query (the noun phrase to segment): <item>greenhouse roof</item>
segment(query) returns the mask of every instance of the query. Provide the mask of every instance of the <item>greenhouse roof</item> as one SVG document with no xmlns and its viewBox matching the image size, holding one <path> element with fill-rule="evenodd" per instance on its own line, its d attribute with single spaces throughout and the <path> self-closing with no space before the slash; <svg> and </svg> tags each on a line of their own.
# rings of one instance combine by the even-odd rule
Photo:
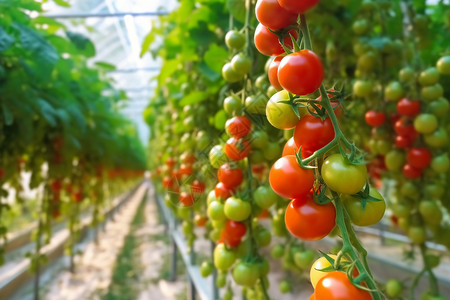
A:
<svg viewBox="0 0 450 300">
<path fill-rule="evenodd" d="M 177 5 L 177 0 L 70 0 L 70 7 L 59 6 L 52 2 L 44 3 L 45 14 L 52 17 L 65 24 L 72 31 L 82 33 L 90 38 L 95 45 L 96 54 L 90 63 L 105 62 L 116 66 L 116 70 L 110 72 L 111 77 L 114 78 L 116 87 L 125 91 L 130 99 L 121 104 L 121 112 L 136 124 L 141 139 L 145 144 L 148 139 L 148 129 L 142 118 L 142 112 L 146 106 L 155 86 L 150 80 L 159 73 L 160 61 L 153 59 L 150 55 L 140 56 L 142 41 L 151 29 L 151 21 L 159 14 L 164 14 L 174 9 Z"/>
</svg>

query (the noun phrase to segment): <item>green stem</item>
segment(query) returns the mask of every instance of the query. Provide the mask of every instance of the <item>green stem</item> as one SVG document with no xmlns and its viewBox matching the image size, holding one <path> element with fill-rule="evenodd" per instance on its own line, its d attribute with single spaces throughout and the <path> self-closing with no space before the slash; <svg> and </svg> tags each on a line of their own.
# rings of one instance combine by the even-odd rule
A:
<svg viewBox="0 0 450 300">
<path fill-rule="evenodd" d="M 263 277 L 260 277 L 260 280 L 263 293 L 264 297 L 266 300 L 270 300 L 270 297 L 267 292 L 267 287 L 266 289 L 265 283 Z"/>
<path fill-rule="evenodd" d="M 346 218 L 345 211 L 340 199 L 335 196 L 336 216 L 336 222 L 342 235 L 343 245 L 342 249 L 338 255 L 339 260 L 338 258 L 335 263 L 339 263 L 340 258 L 345 254 L 348 254 L 351 258 L 359 272 L 357 279 L 359 285 L 363 281 L 367 284 L 368 288 L 373 291 L 371 293 L 374 300 L 380 300 L 384 299 L 368 269 L 359 258 L 358 254 L 353 247 L 352 240 L 357 240 L 356 236 L 353 230 L 351 225 L 348 227 L 345 220 Z"/>
<path fill-rule="evenodd" d="M 422 243 L 419 247 L 423 262 L 424 266 L 424 267 L 423 271 L 427 273 L 428 273 L 429 281 L 430 292 L 431 292 L 433 296 L 439 296 L 439 287 L 437 279 L 428 261 L 426 256 L 427 248 L 425 244 L 426 243 Z"/>
<path fill-rule="evenodd" d="M 415 276 L 410 289 L 410 294 L 409 298 L 412 300 L 415 299 L 415 290 L 418 284 L 420 279 L 424 274 L 426 271 L 425 269 L 423 270 Z"/>
</svg>

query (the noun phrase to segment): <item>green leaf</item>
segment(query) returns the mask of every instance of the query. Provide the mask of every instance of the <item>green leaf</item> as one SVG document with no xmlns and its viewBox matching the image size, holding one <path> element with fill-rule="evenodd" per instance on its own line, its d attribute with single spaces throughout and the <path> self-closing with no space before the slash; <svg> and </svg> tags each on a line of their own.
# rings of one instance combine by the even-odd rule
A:
<svg viewBox="0 0 450 300">
<path fill-rule="evenodd" d="M 214 82 L 220 79 L 221 77 L 222 76 L 218 73 L 212 70 L 203 62 L 200 64 L 199 64 L 198 68 L 200 72 L 208 81 L 213 82 Z"/>
<path fill-rule="evenodd" d="M 52 0 L 58 5 L 64 7 L 70 7 L 71 5 L 67 2 L 63 0 Z"/>
<path fill-rule="evenodd" d="M 95 56 L 96 52 L 95 47 L 91 40 L 82 34 L 68 31 L 66 31 L 66 35 L 69 39 L 80 52 L 88 57 L 92 57 Z"/>
<path fill-rule="evenodd" d="M 116 66 L 108 63 L 106 62 L 98 61 L 100 62 L 95 62 L 95 65 L 100 68 L 105 70 L 110 71 L 116 70 Z"/>
<path fill-rule="evenodd" d="M 199 103 L 207 99 L 208 95 L 209 97 L 208 93 L 199 91 L 195 91 L 183 98 L 183 99 L 180 103 L 181 106 L 191 105 L 194 104 Z"/>
<path fill-rule="evenodd" d="M 6 103 L 1 103 L 1 104 L 3 115 L 5 125 L 10 126 L 8 125 L 12 125 L 14 119 L 13 115 L 11 111 L 5 104 Z"/>
<path fill-rule="evenodd" d="M 243 23 L 245 22 L 246 13 L 245 0 L 227 0 L 226 4 L 228 9 L 233 17 L 240 22 Z"/>
<path fill-rule="evenodd" d="M 57 123 L 56 119 L 55 118 L 55 112 L 56 112 L 53 106 L 48 102 L 43 99 L 37 99 L 38 105 L 40 109 L 40 111 L 45 120 L 49 123 L 50 126 L 55 127 L 56 127 Z"/>
<path fill-rule="evenodd" d="M 159 85 L 163 85 L 163 84 L 167 78 L 171 76 L 177 69 L 179 67 L 180 63 L 178 60 L 175 59 L 171 60 L 165 61 L 161 69 L 158 79 Z"/>
<path fill-rule="evenodd" d="M 151 44 L 153 43 L 155 38 L 155 33 L 154 35 L 153 31 L 150 31 L 144 39 L 143 43 L 141 48 L 140 57 L 142 57 L 147 53 L 150 48 Z"/>
<path fill-rule="evenodd" d="M 8 34 L 3 27 L 0 27 L 0 51 L 4 51 L 8 49 L 14 42 L 15 41 L 14 37 Z"/>
<path fill-rule="evenodd" d="M 209 48 L 205 53 L 204 57 L 204 61 L 209 68 L 219 74 L 220 74 L 223 66 L 226 62 L 228 58 L 228 51 L 214 43 L 215 44 L 211 44 Z"/>
<path fill-rule="evenodd" d="M 222 130 L 225 128 L 225 124 L 228 118 L 228 117 L 225 111 L 223 110 L 219 110 L 214 117 L 214 125 L 218 130 Z"/>
</svg>

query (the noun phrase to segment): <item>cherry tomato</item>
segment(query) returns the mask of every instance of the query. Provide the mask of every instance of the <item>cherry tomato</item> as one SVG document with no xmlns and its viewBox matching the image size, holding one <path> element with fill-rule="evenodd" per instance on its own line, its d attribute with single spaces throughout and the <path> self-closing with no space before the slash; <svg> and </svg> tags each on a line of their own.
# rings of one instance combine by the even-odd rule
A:
<svg viewBox="0 0 450 300">
<path fill-rule="evenodd" d="M 406 120 L 402 119 L 400 119 L 396 121 L 394 125 L 394 129 L 397 134 L 401 136 L 408 137 L 412 140 L 413 140 L 417 137 L 417 133 L 413 126 L 407 123 Z"/>
<path fill-rule="evenodd" d="M 415 119 L 414 120 L 414 127 L 417 132 L 424 134 L 429 134 L 434 132 L 438 127 L 438 120 L 436 116 L 432 114 L 424 113 L 417 115 Z"/>
<path fill-rule="evenodd" d="M 236 192 L 234 188 L 228 188 L 224 183 L 220 182 L 216 184 L 215 189 L 214 188 L 216 198 L 219 198 L 223 200 L 226 199 Z"/>
<path fill-rule="evenodd" d="M 415 179 L 421 177 L 422 173 L 422 170 L 414 167 L 413 166 L 409 164 L 405 164 L 402 171 L 405 177 L 409 178 L 410 179 Z"/>
<path fill-rule="evenodd" d="M 270 186 L 262 185 L 261 184 L 253 193 L 253 197 L 255 202 L 260 208 L 267 209 L 273 205 L 274 204 L 275 204 L 278 199 L 278 195 L 272 190 Z"/>
<path fill-rule="evenodd" d="M 277 30 L 288 26 L 297 22 L 297 14 L 289 11 L 280 6 L 277 0 L 258 0 L 256 4 L 255 9 L 256 17 L 261 24 L 273 30 Z"/>
<path fill-rule="evenodd" d="M 316 288 L 316 286 L 320 279 L 324 277 L 328 272 L 321 271 L 319 270 L 325 269 L 331 266 L 331 265 L 328 260 L 324 257 L 320 257 L 315 261 L 311 267 L 310 272 L 310 280 L 313 287 L 314 288 Z M 326 254 L 333 259 L 336 259 L 336 255 L 332 254 Z"/>
<path fill-rule="evenodd" d="M 224 208 L 224 212 L 226 217 L 231 220 L 236 221 L 243 221 L 249 217 L 251 213 L 251 207 L 250 203 L 241 199 L 234 197 L 230 197 L 225 201 Z"/>
<path fill-rule="evenodd" d="M 234 56 L 231 61 L 231 66 L 234 71 L 239 74 L 244 75 L 250 72 L 252 67 L 252 61 L 248 56 L 243 53 L 239 53 Z"/>
<path fill-rule="evenodd" d="M 241 242 L 241 241 L 247 230 L 246 226 L 244 223 L 238 222 L 231 220 L 227 220 L 224 229 L 222 230 L 221 237 L 222 241 L 228 246 L 230 247 L 234 247 L 238 246 Z"/>
<path fill-rule="evenodd" d="M 174 183 L 172 178 L 168 176 L 165 176 L 163 179 L 162 183 L 164 187 L 168 189 L 172 188 Z"/>
<path fill-rule="evenodd" d="M 242 183 L 243 179 L 243 173 L 241 169 L 229 163 L 225 163 L 218 169 L 217 176 L 220 182 L 222 182 L 227 188 L 232 189 L 238 186 Z"/>
<path fill-rule="evenodd" d="M 319 88 L 323 80 L 324 74 L 322 63 L 319 57 L 315 53 L 308 49 L 304 49 L 286 56 L 281 61 L 278 70 L 278 76 L 279 82 L 284 89 L 291 93 L 299 95 L 304 95 L 311 94 Z"/>
<path fill-rule="evenodd" d="M 199 181 L 200 180 L 194 180 L 191 186 L 191 189 L 193 193 L 200 194 L 204 192 L 205 190 L 205 185 L 204 183 Z"/>
<path fill-rule="evenodd" d="M 403 98 L 397 102 L 397 110 L 400 115 L 405 116 L 413 117 L 420 113 L 420 101 L 416 100 L 411 100 L 407 98 Z"/>
<path fill-rule="evenodd" d="M 213 254 L 214 264 L 217 269 L 223 271 L 227 271 L 234 263 L 236 259 L 236 254 L 232 251 L 227 249 L 225 245 L 222 243 L 223 244 L 218 244 L 215 249 Z"/>
<path fill-rule="evenodd" d="M 385 119 L 385 114 L 382 112 L 377 112 L 373 110 L 369 110 L 371 111 L 366 112 L 365 116 L 365 120 L 367 124 L 373 127 L 377 127 L 382 125 L 384 123 Z"/>
<path fill-rule="evenodd" d="M 294 139 L 296 144 L 299 149 L 301 147 L 302 158 L 306 158 L 310 156 L 317 150 L 328 144 L 328 143 L 332 141 L 335 135 L 333 127 L 331 120 L 327 118 L 323 121 L 319 118 L 311 115 L 307 115 L 302 117 L 296 126 L 294 132 Z"/>
<path fill-rule="evenodd" d="M 278 92 L 272 96 L 267 104 L 266 109 L 266 115 L 269 122 L 275 127 L 279 129 L 290 129 L 295 127 L 299 121 L 299 119 L 295 113 L 293 108 L 289 104 L 281 103 L 283 101 L 289 101 L 289 93 L 285 90 L 283 90 Z M 298 109 L 300 117 L 308 113 L 305 107 L 302 107 Z"/>
<path fill-rule="evenodd" d="M 225 42 L 228 48 L 233 49 L 239 50 L 242 49 L 246 42 L 245 35 L 237 31 L 233 30 L 230 30 L 225 36 Z"/>
<path fill-rule="evenodd" d="M 312 169 L 304 169 L 299 166 L 294 155 L 289 155 L 282 157 L 275 162 L 270 171 L 269 177 L 269 181 L 272 188 L 277 194 L 285 198 L 291 199 L 301 197 L 310 191 L 314 183 L 314 175 Z"/>
<path fill-rule="evenodd" d="M 446 75 L 450 75 L 450 56 L 442 56 L 438 61 L 436 66 L 439 73 Z"/>
<path fill-rule="evenodd" d="M 194 201 L 194 196 L 192 194 L 184 192 L 181 192 L 179 198 L 181 203 L 185 206 L 191 206 L 193 205 L 195 200 Z"/>
<path fill-rule="evenodd" d="M 283 89 L 280 84 L 278 80 L 278 76 L 277 74 L 279 65 L 283 57 L 282 56 L 278 56 L 276 57 L 275 57 L 271 63 L 270 63 L 268 71 L 268 77 L 271 84 L 277 91 L 279 91 Z"/>
<path fill-rule="evenodd" d="M 305 269 L 310 268 L 315 258 L 315 254 L 313 250 L 307 249 L 307 250 L 296 252 L 294 255 L 294 261 L 297 266 L 302 269 Z"/>
<path fill-rule="evenodd" d="M 287 10 L 293 12 L 297 14 L 303 13 L 308 10 L 312 8 L 318 4 L 319 0 L 304 0 L 300 1 L 296 0 L 278 0 L 279 4 Z"/>
<path fill-rule="evenodd" d="M 209 262 L 207 261 L 203 261 L 200 268 L 200 272 L 202 277 L 207 277 L 212 274 L 213 270 L 213 265 Z"/>
<path fill-rule="evenodd" d="M 205 216 L 200 215 L 196 215 L 194 218 L 195 225 L 199 227 L 204 227 L 206 224 L 208 220 L 209 219 Z"/>
<path fill-rule="evenodd" d="M 237 139 L 233 137 L 229 139 L 228 139 L 224 147 L 224 151 L 228 158 L 235 161 L 244 159 L 245 158 L 249 155 L 250 149 L 250 144 L 247 140 L 243 139 Z"/>
<path fill-rule="evenodd" d="M 236 116 L 226 121 L 226 124 L 225 124 L 227 132 L 235 138 L 238 139 L 246 136 L 250 133 L 251 127 L 251 123 L 249 119 L 247 117 L 243 116 Z"/>
<path fill-rule="evenodd" d="M 330 202 L 323 205 L 316 204 L 314 201 L 312 192 L 300 197 L 297 197 L 291 201 L 286 210 L 285 219 L 286 226 L 290 233 L 296 237 L 303 240 L 320 240 L 329 234 L 335 226 L 336 211 L 334 205 Z"/>
<path fill-rule="evenodd" d="M 401 148 L 403 149 L 408 148 L 412 146 L 414 142 L 414 140 L 407 136 L 397 135 L 395 138 L 395 143 L 396 147 Z"/>
<path fill-rule="evenodd" d="M 348 278 L 346 273 L 337 271 L 334 271 L 327 274 L 317 283 L 314 294 L 316 300 L 346 300 L 350 299 L 367 300 L 372 300 L 371 294 L 367 291 L 360 289 L 353 285 L 351 281 Z"/>
<path fill-rule="evenodd" d="M 373 225 L 379 222 L 383 218 L 386 207 L 385 201 L 379 192 L 374 188 L 370 188 L 369 194 L 373 197 L 380 200 L 378 201 L 367 201 L 365 208 L 363 208 L 361 200 L 356 198 L 349 195 L 342 195 L 341 198 L 353 224 L 360 226 L 368 226 Z"/>
<path fill-rule="evenodd" d="M 283 149 L 282 156 L 292 155 L 296 155 L 294 154 L 299 151 L 299 148 L 297 147 L 295 142 L 294 137 L 291 137 L 286 143 Z"/>
<path fill-rule="evenodd" d="M 243 77 L 243 75 L 235 71 L 232 67 L 231 63 L 226 63 L 222 68 L 222 75 L 224 79 L 228 82 L 232 82 L 230 83 L 236 82 L 242 79 Z"/>
<path fill-rule="evenodd" d="M 182 175 L 191 175 L 193 172 L 193 168 L 191 164 L 181 164 L 179 169 L 179 173 Z"/>
<path fill-rule="evenodd" d="M 261 24 L 258 24 L 255 31 L 254 40 L 255 46 L 259 52 L 265 55 L 270 56 L 277 56 L 285 52 L 283 48 L 280 44 L 277 35 L 271 32 L 268 28 Z M 292 41 L 289 35 L 290 33 L 294 38 L 298 38 L 298 33 L 294 30 L 290 30 L 287 35 L 284 39 L 284 43 L 287 48 L 292 49 L 293 46 Z"/>
<path fill-rule="evenodd" d="M 362 190 L 366 183 L 367 177 L 367 169 L 365 165 L 356 165 L 346 162 L 341 154 L 333 154 L 326 158 L 322 166 L 321 171 L 322 177 L 326 185 L 332 190 L 339 193 L 350 194 L 355 194 Z"/>
<path fill-rule="evenodd" d="M 407 160 L 408 164 L 415 168 L 420 169 L 422 169 L 428 167 L 431 161 L 431 154 L 428 149 L 424 148 L 412 148 L 408 151 Z"/>
<path fill-rule="evenodd" d="M 403 285 L 399 280 L 393 279 L 391 279 L 386 282 L 386 293 L 389 297 L 394 298 L 396 298 L 400 296 L 403 290 Z"/>
<path fill-rule="evenodd" d="M 226 217 L 224 211 L 224 204 L 220 201 L 213 201 L 208 205 L 207 214 L 208 216 L 211 220 L 220 222 L 224 222 L 226 219 Z"/>
<path fill-rule="evenodd" d="M 235 282 L 239 285 L 249 287 L 253 287 L 256 283 L 259 278 L 259 268 L 257 264 L 242 261 L 238 263 L 237 264 L 233 269 L 232 275 Z"/>
<path fill-rule="evenodd" d="M 225 111 L 227 114 L 232 115 L 239 113 L 242 108 L 242 103 L 240 99 L 234 96 L 229 96 L 224 99 L 223 107 Z"/>
</svg>

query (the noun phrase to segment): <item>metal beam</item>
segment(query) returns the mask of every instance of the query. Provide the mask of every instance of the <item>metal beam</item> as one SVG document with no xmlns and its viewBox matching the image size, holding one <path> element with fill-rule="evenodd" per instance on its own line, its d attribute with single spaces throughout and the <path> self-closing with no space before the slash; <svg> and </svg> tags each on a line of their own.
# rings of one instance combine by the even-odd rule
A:
<svg viewBox="0 0 450 300">
<path fill-rule="evenodd" d="M 161 67 L 148 67 L 144 68 L 137 68 L 123 69 L 119 69 L 107 71 L 110 73 L 131 73 L 144 71 L 148 72 L 159 71 L 161 70 Z"/>
<path fill-rule="evenodd" d="M 169 14 L 169 12 L 165 11 L 154 11 L 152 12 L 128 12 L 106 13 L 84 13 L 62 14 L 45 14 L 44 16 L 46 17 L 58 19 L 71 18 L 120 18 L 124 17 L 128 15 L 135 17 L 156 16 L 161 16 Z"/>
</svg>

